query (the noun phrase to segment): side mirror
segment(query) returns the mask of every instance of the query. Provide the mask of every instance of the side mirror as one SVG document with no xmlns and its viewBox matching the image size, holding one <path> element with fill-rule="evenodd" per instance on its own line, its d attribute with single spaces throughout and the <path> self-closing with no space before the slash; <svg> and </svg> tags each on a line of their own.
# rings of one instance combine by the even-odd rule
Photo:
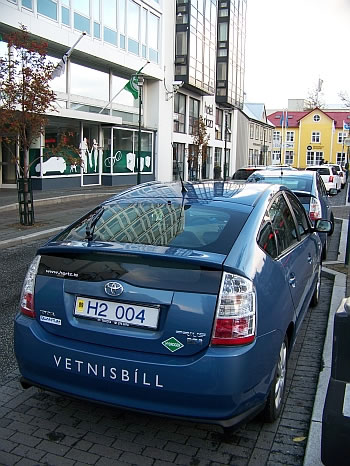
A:
<svg viewBox="0 0 350 466">
<path fill-rule="evenodd" d="M 332 224 L 330 221 L 322 219 L 317 219 L 319 220 L 316 220 L 313 230 L 316 232 L 327 233 L 331 232 L 332 228 Z"/>
<path fill-rule="evenodd" d="M 328 196 L 333 196 L 337 194 L 338 193 L 337 189 L 333 188 L 331 188 L 328 193 L 330 195 Z"/>
</svg>

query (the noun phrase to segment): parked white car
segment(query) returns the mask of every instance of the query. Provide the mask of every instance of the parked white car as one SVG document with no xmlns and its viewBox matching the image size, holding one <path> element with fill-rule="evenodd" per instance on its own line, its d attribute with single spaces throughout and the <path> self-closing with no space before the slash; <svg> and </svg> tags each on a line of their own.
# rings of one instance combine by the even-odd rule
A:
<svg viewBox="0 0 350 466">
<path fill-rule="evenodd" d="M 324 164 L 320 165 L 314 165 L 306 167 L 306 170 L 318 171 L 318 172 L 323 180 L 327 191 L 329 193 L 331 189 L 336 189 L 339 193 L 341 189 L 342 182 L 337 170 L 334 165 Z"/>
<path fill-rule="evenodd" d="M 344 188 L 346 184 L 346 174 L 345 170 L 342 166 L 338 164 L 334 164 L 333 166 L 335 167 L 341 180 L 341 188 Z"/>
</svg>

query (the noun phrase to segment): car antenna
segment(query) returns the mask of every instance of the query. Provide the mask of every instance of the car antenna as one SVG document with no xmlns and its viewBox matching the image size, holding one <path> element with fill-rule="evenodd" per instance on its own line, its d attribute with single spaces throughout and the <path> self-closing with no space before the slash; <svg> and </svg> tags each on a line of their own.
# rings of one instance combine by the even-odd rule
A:
<svg viewBox="0 0 350 466">
<path fill-rule="evenodd" d="M 187 190 L 184 184 L 181 174 L 179 167 L 179 164 L 177 159 L 176 161 L 177 169 L 181 184 L 182 188 L 181 189 L 182 194 L 185 195 L 183 194 L 187 193 Z"/>
</svg>

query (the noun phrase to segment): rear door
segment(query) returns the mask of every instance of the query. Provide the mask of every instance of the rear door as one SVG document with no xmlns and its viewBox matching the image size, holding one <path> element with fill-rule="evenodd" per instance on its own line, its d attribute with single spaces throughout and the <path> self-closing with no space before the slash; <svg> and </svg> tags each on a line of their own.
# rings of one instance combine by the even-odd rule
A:
<svg viewBox="0 0 350 466">
<path fill-rule="evenodd" d="M 315 263 L 317 256 L 317 241 L 310 236 L 309 224 L 304 210 L 292 195 L 286 194 L 284 197 L 281 193 L 274 201 L 269 210 L 273 230 L 276 236 L 279 260 L 283 267 L 285 275 L 285 279 L 288 284 L 296 312 L 296 319 L 300 318 L 305 307 L 309 296 L 315 269 Z M 298 221 L 293 210 L 295 204 L 298 209 Z"/>
</svg>

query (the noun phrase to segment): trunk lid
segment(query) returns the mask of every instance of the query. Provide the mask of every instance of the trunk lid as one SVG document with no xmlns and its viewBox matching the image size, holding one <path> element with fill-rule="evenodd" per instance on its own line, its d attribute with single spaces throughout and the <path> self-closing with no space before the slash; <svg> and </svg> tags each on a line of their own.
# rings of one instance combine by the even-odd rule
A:
<svg viewBox="0 0 350 466">
<path fill-rule="evenodd" d="M 74 340 L 119 349 L 161 354 L 193 355 L 205 349 L 210 342 L 225 255 L 170 247 L 107 243 L 91 243 L 88 247 L 85 242 L 70 244 L 52 244 L 40 249 L 41 258 L 35 288 L 35 308 L 38 322 L 48 332 Z"/>
</svg>

